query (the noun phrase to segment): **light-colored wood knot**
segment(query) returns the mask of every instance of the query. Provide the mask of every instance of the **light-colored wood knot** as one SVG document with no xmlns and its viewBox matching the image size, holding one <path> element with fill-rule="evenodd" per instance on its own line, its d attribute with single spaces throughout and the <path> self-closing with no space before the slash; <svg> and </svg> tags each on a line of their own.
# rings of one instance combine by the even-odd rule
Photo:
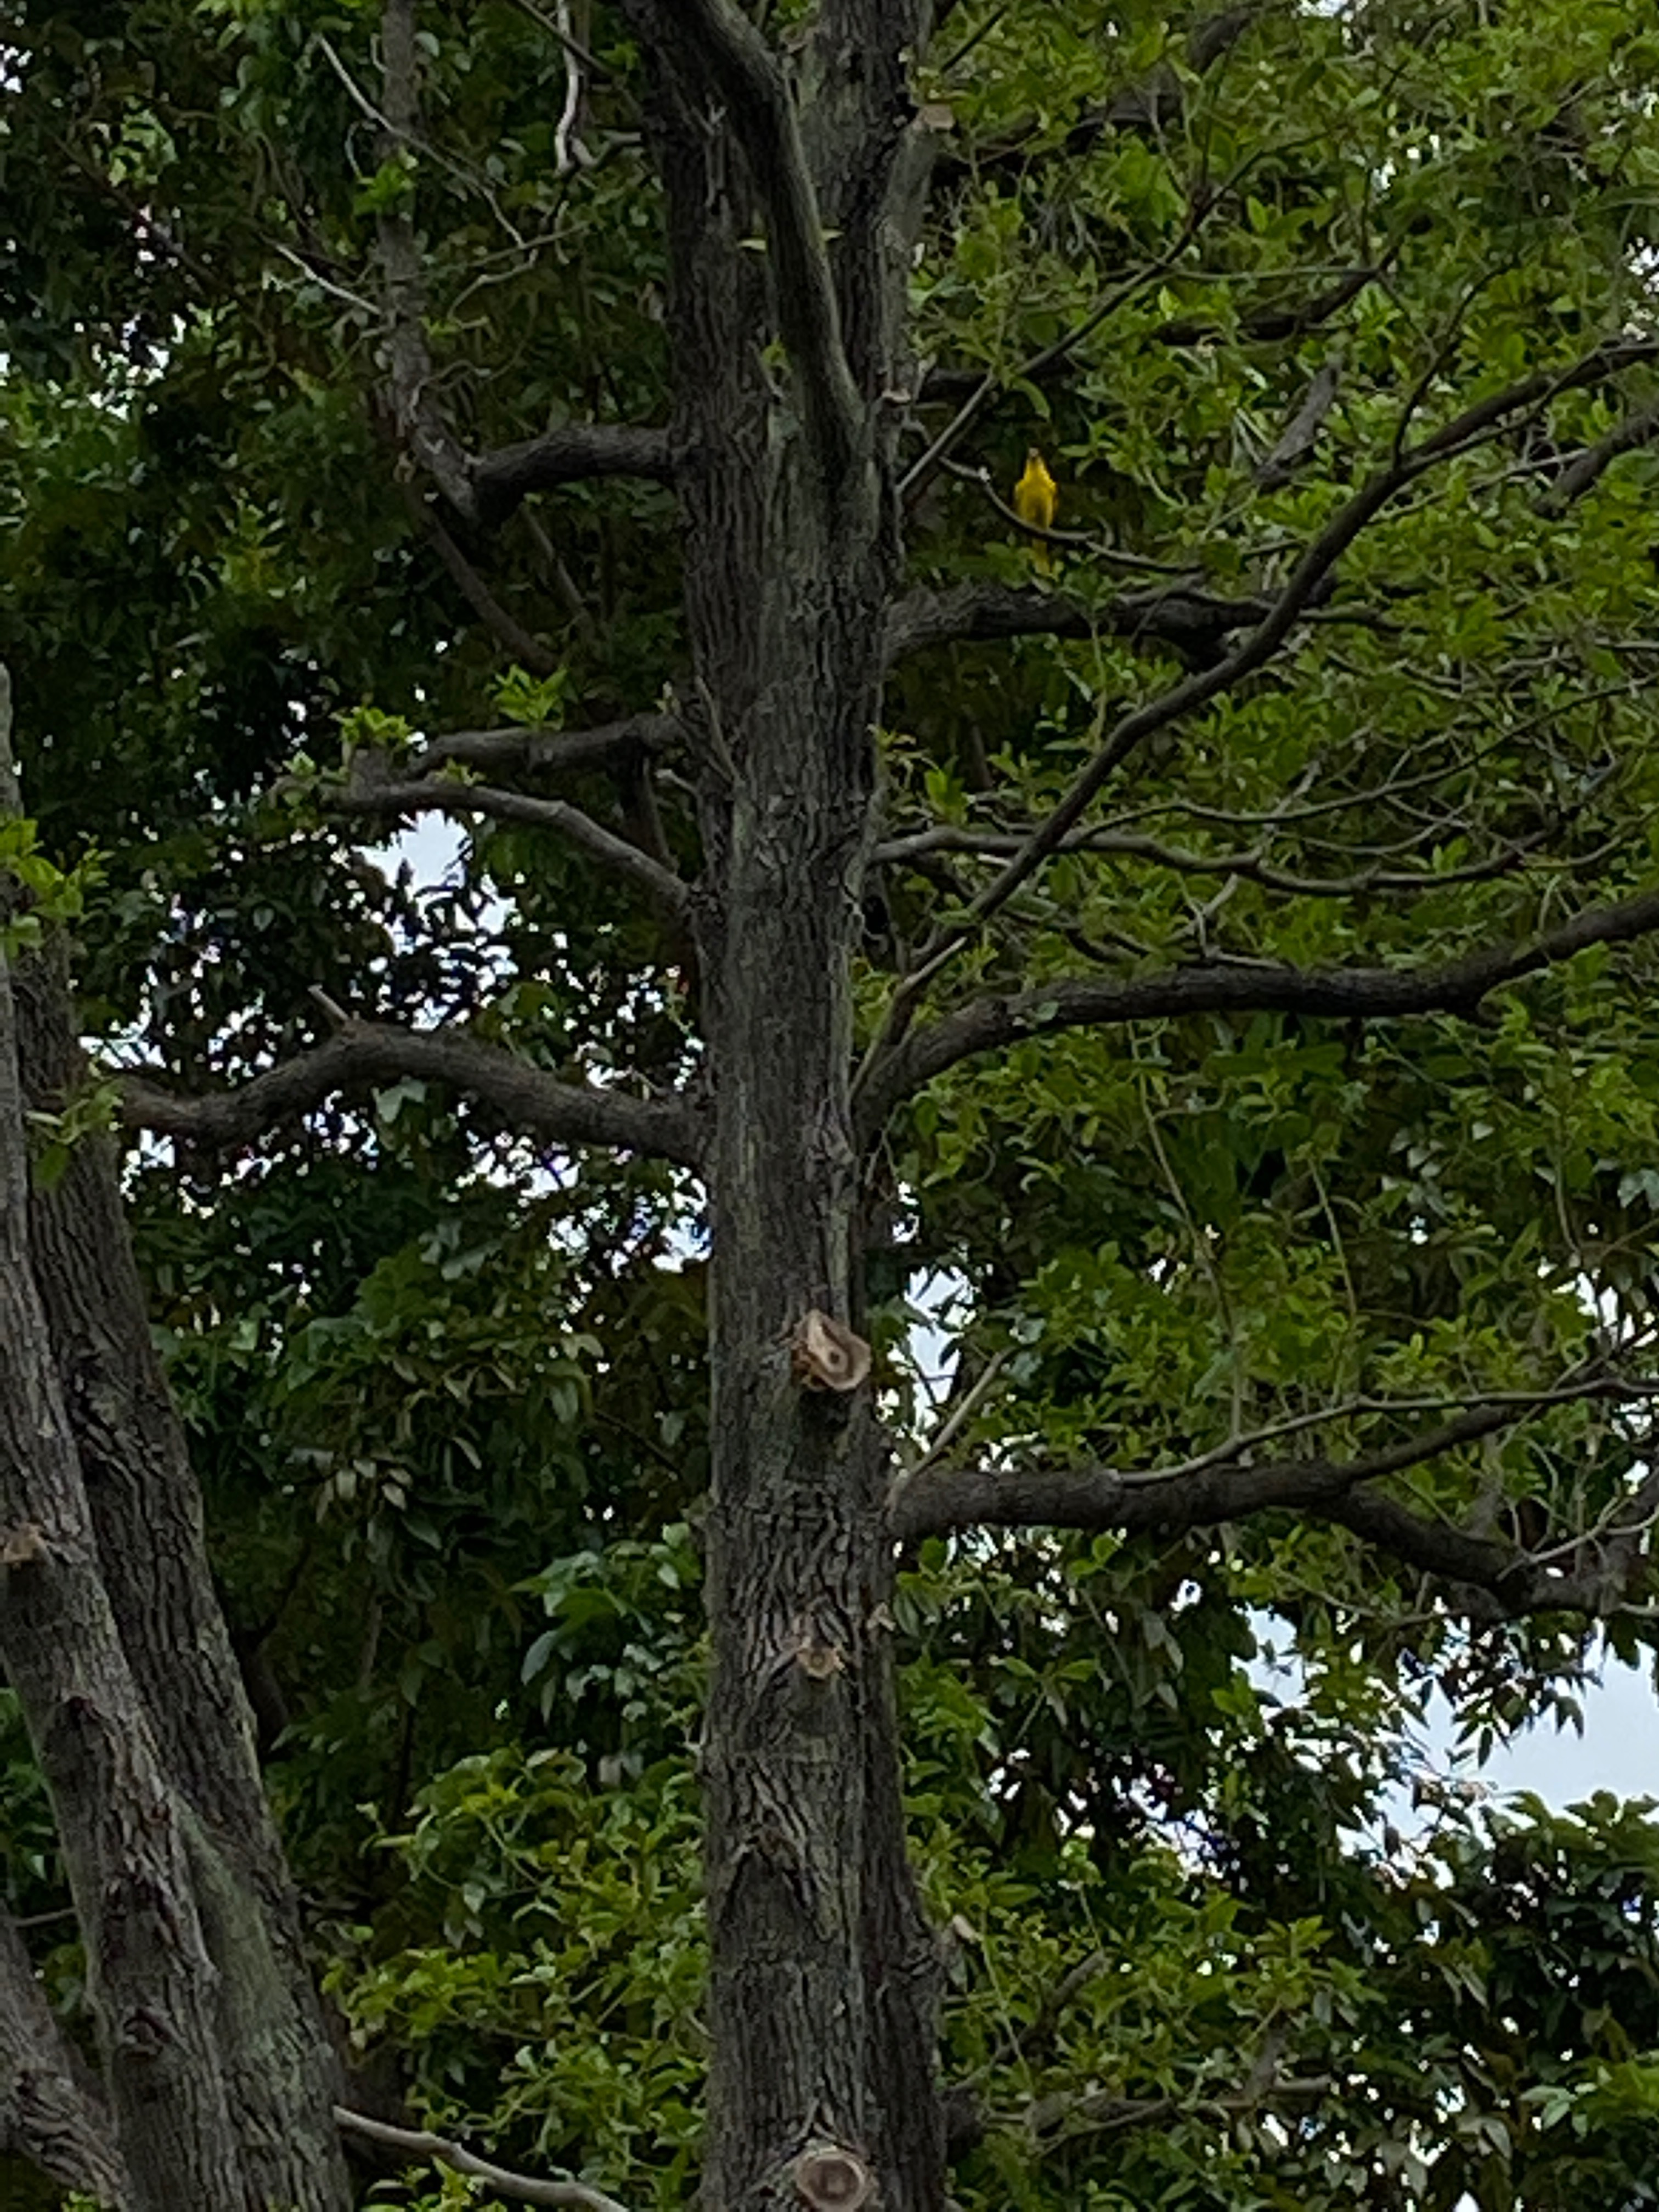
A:
<svg viewBox="0 0 1659 2212">
<path fill-rule="evenodd" d="M 791 1336 L 792 1371 L 796 1381 L 810 1389 L 848 1393 L 860 1386 L 870 1372 L 872 1356 L 870 1345 L 840 1322 L 813 1308 L 797 1324 Z"/>
<path fill-rule="evenodd" d="M 817 2212 L 856 2212 L 870 2200 L 875 2190 L 875 2177 L 866 2164 L 852 2152 L 835 2144 L 818 2142 L 807 2145 L 794 2162 L 793 2182 L 799 2197 Z"/>
<path fill-rule="evenodd" d="M 0 1532 L 0 1566 L 11 1567 L 32 1563 L 45 1556 L 49 1547 L 45 1528 L 33 1521 L 16 1524 Z"/>
<path fill-rule="evenodd" d="M 828 1680 L 845 1671 L 846 1664 L 845 1656 L 839 1647 L 829 1643 L 810 1642 L 799 1646 L 795 1653 L 795 1663 L 811 1679 L 820 1681 Z"/>
</svg>

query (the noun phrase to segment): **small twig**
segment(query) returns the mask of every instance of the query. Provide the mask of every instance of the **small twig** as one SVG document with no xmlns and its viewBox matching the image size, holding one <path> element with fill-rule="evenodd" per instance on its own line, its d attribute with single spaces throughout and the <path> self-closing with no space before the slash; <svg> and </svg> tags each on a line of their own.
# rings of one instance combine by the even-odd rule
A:
<svg viewBox="0 0 1659 2212">
<path fill-rule="evenodd" d="M 441 562 L 478 617 L 522 666 L 534 675 L 546 677 L 554 673 L 560 665 L 556 656 L 506 608 L 495 596 L 416 486 L 405 481 L 403 487 L 410 510 L 428 535 Z"/>
<path fill-rule="evenodd" d="M 902 1481 L 911 1480 L 936 1463 L 981 1403 L 1011 1354 L 1006 1347 L 992 1357 L 927 1443 L 921 1457 L 901 1478 Z"/>
<path fill-rule="evenodd" d="M 323 290 L 367 317 L 373 323 L 378 325 L 384 321 L 383 311 L 370 301 L 322 275 L 300 252 L 280 240 L 270 240 L 277 252 L 296 266 L 308 280 Z"/>
<path fill-rule="evenodd" d="M 574 35 L 571 0 L 556 0 L 556 32 L 564 55 L 566 76 L 565 98 L 554 136 L 555 173 L 562 178 L 570 175 L 574 168 L 592 167 L 592 157 L 578 133 L 584 101 L 583 67 Z"/>
</svg>

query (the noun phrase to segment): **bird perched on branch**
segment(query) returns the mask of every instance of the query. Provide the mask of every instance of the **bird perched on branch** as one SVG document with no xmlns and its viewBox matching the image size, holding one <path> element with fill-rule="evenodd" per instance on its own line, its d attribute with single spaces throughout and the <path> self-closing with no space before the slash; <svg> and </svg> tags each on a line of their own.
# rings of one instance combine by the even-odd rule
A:
<svg viewBox="0 0 1659 2212">
<path fill-rule="evenodd" d="M 1053 528 L 1057 504 L 1057 485 L 1037 447 L 1029 448 L 1024 471 L 1013 489 L 1013 507 L 1023 523 L 1043 531 Z M 1052 550 L 1045 544 L 1038 543 L 1035 556 L 1038 568 L 1047 574 L 1054 566 Z"/>
</svg>

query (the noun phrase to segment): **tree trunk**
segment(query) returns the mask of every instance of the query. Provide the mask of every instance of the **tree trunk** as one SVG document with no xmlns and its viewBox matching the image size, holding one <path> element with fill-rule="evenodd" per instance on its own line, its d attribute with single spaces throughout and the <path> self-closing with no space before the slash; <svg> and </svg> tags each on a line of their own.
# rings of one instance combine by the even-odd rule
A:
<svg viewBox="0 0 1659 2212">
<path fill-rule="evenodd" d="M 705 1735 L 714 2052 L 706 2202 L 718 2209 L 811 2201 L 850 2202 L 822 2160 L 848 2155 L 874 2175 L 889 2212 L 929 2212 L 942 2201 L 942 2140 L 933 2062 L 933 1954 L 904 1862 L 890 1647 L 891 1547 L 885 1520 L 888 1457 L 866 1386 L 849 1396 L 808 1389 L 792 1371 L 791 1332 L 814 1309 L 847 1322 L 856 1311 L 857 1173 L 849 1120 L 850 967 L 870 787 L 872 611 L 800 588 L 811 547 L 805 516 L 763 595 L 775 604 L 762 696 L 726 726 L 740 781 L 722 824 L 719 908 L 704 930 L 710 1037 L 720 1073 L 713 1172 L 714 1483 L 708 1534 L 714 1674 Z"/>
<path fill-rule="evenodd" d="M 350 2201 L 332 2112 L 333 2063 L 301 1954 L 296 1909 L 260 1784 L 247 1711 L 208 1571 L 198 1493 L 153 1347 L 120 1203 L 113 1145 L 99 1136 L 82 1139 L 56 1190 L 28 1192 L 24 1111 L 59 1109 L 81 1076 L 62 941 L 50 941 L 15 974 L 0 955 L 0 1534 L 5 1588 L 0 1650 L 47 1783 L 88 1960 L 89 1986 L 133 2212 L 197 2203 L 236 2212 L 338 2212 Z M 17 805 L 9 754 L 9 691 L 0 704 L 0 813 Z"/>
<path fill-rule="evenodd" d="M 115 2127 L 101 2086 L 68 2043 L 40 1984 L 20 1934 L 9 1923 L 0 1923 L 0 2205 L 21 2207 L 37 2201 L 14 2167 L 26 2159 L 37 2173 L 94 2196 L 101 2205 L 125 2209 L 131 2201 L 126 2180 L 115 2145 Z M 42 2191 L 39 2203 L 57 2203 Z"/>
<path fill-rule="evenodd" d="M 136 2212 L 165 2212 L 178 2204 L 239 2205 L 239 2164 L 217 2044 L 215 1970 L 202 1933 L 184 1830 L 100 1575 L 97 1547 L 27 1252 L 24 1119 L 15 1060 L 9 972 L 0 953 L 0 1555 L 6 1588 L 0 1612 L 0 1661 L 19 1701 L 51 1795 L 70 1885 L 88 1950 L 88 1988 Z"/>
<path fill-rule="evenodd" d="M 713 1677 L 704 1738 L 713 2063 L 702 2201 L 710 2212 L 809 2204 L 854 2207 L 878 2194 L 884 2212 L 935 2212 L 944 2201 L 943 2125 L 936 2077 L 936 1956 L 905 1856 L 890 1632 L 892 1548 L 885 1525 L 887 1454 L 867 1385 L 848 1395 L 808 1389 L 792 1368 L 791 1334 L 814 1309 L 846 1325 L 860 1316 L 860 1176 L 851 1126 L 852 975 L 875 800 L 875 732 L 893 537 L 872 408 L 850 465 L 834 477 L 763 360 L 775 315 L 766 270 L 744 245 L 756 217 L 727 140 L 696 128 L 664 133 L 682 411 L 678 436 L 696 696 L 684 703 L 699 738 L 708 902 L 699 917 L 707 1038 L 718 1085 L 711 1173 L 714 1476 L 708 1530 Z"/>
<path fill-rule="evenodd" d="M 184 1826 L 204 1938 L 216 1969 L 220 2043 L 250 2208 L 330 2212 L 350 2201 L 331 2108 L 341 2094 L 337 2068 L 303 1952 L 298 1909 L 261 1782 L 249 1711 L 207 1560 L 199 1493 L 152 1340 L 120 1197 L 114 1143 L 95 1132 L 80 1139 L 59 1182 L 31 1197 L 30 1250 L 98 1543 L 103 1581 L 168 1782 L 190 1814 Z M 23 1093 L 33 1110 L 59 1111 L 86 1073 L 74 1030 L 65 948 L 60 939 L 21 964 L 15 988 Z"/>
</svg>

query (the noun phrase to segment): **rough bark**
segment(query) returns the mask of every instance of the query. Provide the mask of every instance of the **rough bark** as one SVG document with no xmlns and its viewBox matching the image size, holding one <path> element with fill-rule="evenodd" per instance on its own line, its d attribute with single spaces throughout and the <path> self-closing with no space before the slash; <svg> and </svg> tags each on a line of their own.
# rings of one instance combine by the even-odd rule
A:
<svg viewBox="0 0 1659 2212">
<path fill-rule="evenodd" d="M 198 2156 L 215 2193 L 184 2199 L 258 2212 L 337 2212 L 349 2197 L 332 2112 L 339 2085 L 301 1948 L 297 1910 L 260 1782 L 247 1706 L 207 1565 L 199 1497 L 152 1342 L 120 1200 L 113 1144 L 99 1135 L 82 1139 L 55 1188 L 26 1193 L 21 1111 L 61 1109 L 82 1078 L 64 944 L 54 939 L 7 977 L 0 1082 L 11 1081 L 11 1120 L 0 1141 L 10 1173 L 2 1296 L 9 1301 L 0 1406 L 33 1405 L 51 1440 L 32 1448 L 30 1422 L 14 1421 L 6 1517 L 15 1552 L 0 1645 L 15 1688 L 38 1676 L 31 1729 L 58 1810 L 59 1832 L 96 1981 L 107 1988 L 102 2038 L 133 2204 L 172 2203 Z M 78 1649 L 52 1647 L 53 1583 L 82 1617 Z M 86 1883 L 115 1879 L 135 1893 L 119 1917 L 105 1917 Z M 160 2057 L 143 2053 L 154 2012 L 160 2021 Z M 134 1939 L 141 1910 L 158 1932 Z M 179 2166 L 176 2139 L 188 2135 L 193 2148 Z"/>
<path fill-rule="evenodd" d="M 707 1035 L 720 1079 L 708 1170 L 713 1205 L 714 1477 L 708 1531 L 713 1678 L 703 1745 L 711 1947 L 709 2129 L 702 2200 L 710 2211 L 862 2201 L 872 2189 L 889 2212 L 931 2212 L 943 2203 L 943 2124 L 935 2073 L 934 1954 L 905 1858 L 887 1602 L 893 1566 L 884 1510 L 887 1455 L 866 1388 L 846 1397 L 807 1389 L 792 1375 L 789 1334 L 811 1309 L 848 1322 L 858 1312 L 859 1169 L 851 1123 L 852 958 L 861 927 L 860 889 L 873 833 L 882 645 L 896 544 L 878 390 L 886 311 L 866 311 L 851 354 L 827 364 L 821 288 L 785 254 L 767 268 L 742 242 L 768 220 L 769 250 L 801 211 L 776 206 L 725 132 L 708 127 L 706 89 L 652 8 L 632 11 L 662 40 L 656 132 L 670 214 L 672 324 L 683 398 L 674 471 L 684 520 L 701 823 L 708 866 L 698 920 Z M 849 178 L 842 244 L 844 290 L 902 258 Z M 764 346 L 780 328 L 811 397 L 787 405 L 763 367 Z M 843 115 L 806 137 L 826 163 L 849 125 Z M 863 171 L 862 190 L 882 191 L 879 161 Z"/>
<path fill-rule="evenodd" d="M 25 1113 L 17 1072 L 9 961 L 0 947 L 0 1664 L 17 1696 L 53 1804 L 68 1880 L 88 1949 L 88 1990 L 136 2212 L 161 2212 L 179 2203 L 239 2205 L 239 2163 L 216 2039 L 216 1976 L 197 1911 L 184 1820 L 161 1771 L 157 1747 L 102 1581 L 95 1536 L 28 1251 Z M 0 806 L 9 798 L 6 758 L 0 755 Z"/>
<path fill-rule="evenodd" d="M 331 2110 L 340 2090 L 304 1955 L 296 1903 L 261 1784 L 250 1713 L 208 1565 L 199 1495 L 153 1344 L 122 1208 L 113 1145 L 94 1134 L 77 1144 L 61 1181 L 32 1199 L 32 1256 L 98 1541 L 104 1580 L 129 1662 L 151 1717 L 164 1771 L 192 1815 L 185 1828 L 204 1936 L 220 1978 L 216 1994 L 226 2073 L 250 2207 L 331 2208 L 349 2201 Z M 24 965 L 17 994 L 24 1093 L 37 1111 L 60 1109 L 83 1073 L 73 1030 L 64 947 L 59 942 Z"/>
<path fill-rule="evenodd" d="M 7 2154 L 13 2154 L 44 2175 L 94 2197 L 112 2212 L 125 2212 L 130 2195 L 116 2141 L 113 2118 L 100 2086 L 69 2043 L 46 2002 L 20 1935 L 10 1921 L 0 1920 L 0 2203 L 9 2203 L 4 2168 Z"/>
</svg>

